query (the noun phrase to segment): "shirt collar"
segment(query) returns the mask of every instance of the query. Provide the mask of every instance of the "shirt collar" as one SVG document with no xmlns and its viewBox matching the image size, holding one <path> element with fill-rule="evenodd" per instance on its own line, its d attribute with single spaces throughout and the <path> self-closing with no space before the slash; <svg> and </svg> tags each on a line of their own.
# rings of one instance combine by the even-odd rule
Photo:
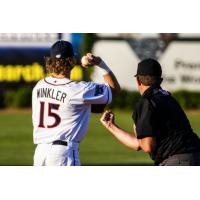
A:
<svg viewBox="0 0 200 200">
<path fill-rule="evenodd" d="M 144 97 L 150 94 L 156 89 L 160 89 L 161 87 L 162 86 L 156 84 L 151 86 L 142 94 L 142 97 Z"/>
<path fill-rule="evenodd" d="M 46 77 L 45 80 L 47 82 L 54 85 L 62 85 L 67 84 L 73 81 L 69 80 L 71 79 L 65 78 L 57 78 L 50 76 L 48 77 Z"/>
</svg>

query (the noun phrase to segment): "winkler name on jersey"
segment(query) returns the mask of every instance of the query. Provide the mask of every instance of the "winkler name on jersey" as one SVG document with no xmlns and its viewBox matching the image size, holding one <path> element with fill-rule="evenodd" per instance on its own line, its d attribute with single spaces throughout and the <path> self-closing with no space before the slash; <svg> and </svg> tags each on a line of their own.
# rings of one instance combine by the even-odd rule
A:
<svg viewBox="0 0 200 200">
<path fill-rule="evenodd" d="M 65 100 L 67 95 L 66 93 L 59 90 L 57 90 L 50 88 L 40 88 L 38 89 L 37 90 L 37 98 L 49 98 L 60 101 L 61 102 L 65 103 Z"/>
</svg>

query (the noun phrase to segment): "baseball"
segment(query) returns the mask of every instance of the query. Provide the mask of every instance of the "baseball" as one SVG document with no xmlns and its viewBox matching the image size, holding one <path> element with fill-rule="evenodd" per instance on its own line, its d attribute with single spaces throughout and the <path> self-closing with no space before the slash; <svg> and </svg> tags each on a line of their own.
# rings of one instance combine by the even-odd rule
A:
<svg viewBox="0 0 200 200">
<path fill-rule="evenodd" d="M 83 67 L 88 67 L 90 64 L 88 60 L 88 57 L 87 56 L 83 56 L 81 60 L 81 63 Z"/>
</svg>

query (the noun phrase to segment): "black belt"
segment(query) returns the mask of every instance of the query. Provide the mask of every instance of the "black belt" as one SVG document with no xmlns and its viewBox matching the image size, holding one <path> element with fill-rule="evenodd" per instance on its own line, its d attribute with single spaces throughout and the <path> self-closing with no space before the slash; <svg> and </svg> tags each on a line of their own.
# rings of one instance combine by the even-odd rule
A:
<svg viewBox="0 0 200 200">
<path fill-rule="evenodd" d="M 59 140 L 54 141 L 52 144 L 55 145 L 61 145 L 68 146 L 68 142 Z"/>
</svg>

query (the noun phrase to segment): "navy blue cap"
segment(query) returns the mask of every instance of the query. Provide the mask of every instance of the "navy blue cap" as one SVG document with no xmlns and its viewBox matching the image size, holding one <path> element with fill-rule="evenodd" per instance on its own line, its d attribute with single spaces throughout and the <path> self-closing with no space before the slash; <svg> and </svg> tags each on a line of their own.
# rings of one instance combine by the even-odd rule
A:
<svg viewBox="0 0 200 200">
<path fill-rule="evenodd" d="M 154 76 L 161 77 L 162 73 L 161 65 L 158 63 L 159 62 L 153 59 L 149 58 L 143 60 L 138 64 L 137 73 L 135 76 L 140 75 L 145 75 Z"/>
<path fill-rule="evenodd" d="M 73 48 L 71 43 L 67 41 L 60 40 L 56 42 L 52 45 L 52 46 L 50 50 L 50 56 L 54 58 L 64 58 L 73 57 L 74 55 L 74 53 Z"/>
</svg>

